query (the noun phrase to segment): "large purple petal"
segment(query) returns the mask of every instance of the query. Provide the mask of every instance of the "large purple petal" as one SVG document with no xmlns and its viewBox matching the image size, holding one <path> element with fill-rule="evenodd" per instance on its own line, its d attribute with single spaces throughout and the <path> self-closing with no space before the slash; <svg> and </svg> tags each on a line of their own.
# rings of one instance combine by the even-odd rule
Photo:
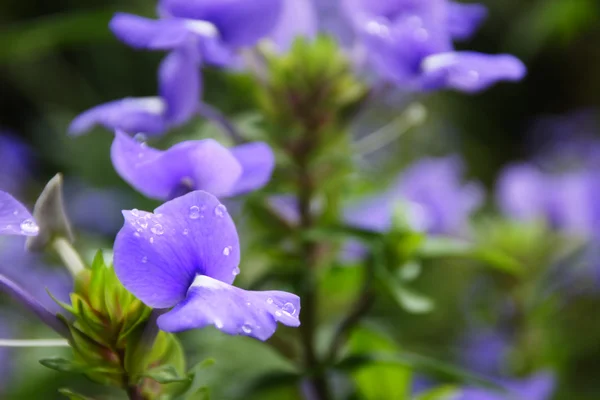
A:
<svg viewBox="0 0 600 400">
<path fill-rule="evenodd" d="M 500 81 L 520 81 L 526 74 L 526 68 L 522 62 L 514 56 L 506 54 L 498 55 L 489 55 L 473 52 L 447 52 L 432 55 L 425 58 L 422 63 L 423 77 L 423 84 L 427 89 L 450 88 L 469 93 L 477 93 Z"/>
<path fill-rule="evenodd" d="M 450 34 L 454 39 L 461 40 L 469 39 L 476 31 L 487 16 L 487 9 L 484 5 L 478 4 L 466 4 L 449 1 L 447 6 L 448 8 L 448 29 Z"/>
<path fill-rule="evenodd" d="M 233 148 L 232 147 L 231 152 L 241 165 L 243 173 L 236 183 L 232 191 L 229 195 L 231 196 L 246 193 L 258 189 L 266 185 L 269 181 L 275 166 L 275 158 L 272 150 L 266 143 L 258 142 L 244 144 Z"/>
<path fill-rule="evenodd" d="M 315 8 L 312 0 L 284 0 L 283 9 L 277 25 L 271 34 L 269 35 L 280 51 L 287 51 L 298 36 L 312 38 L 318 33 L 318 21 Z"/>
<path fill-rule="evenodd" d="M 139 191 L 150 198 L 161 199 L 165 200 L 181 192 L 182 189 L 193 190 L 205 190 L 217 196 L 228 195 L 242 174 L 242 168 L 237 160 L 230 151 L 212 139 L 182 142 L 177 144 L 165 151 L 153 149 L 121 132 L 116 132 L 111 151 L 111 157 L 115 168 L 122 178 Z"/>
<path fill-rule="evenodd" d="M 39 233 L 39 228 L 29 211 L 18 201 L 8 193 L 0 191 L 0 235 L 15 235 L 34 236 Z"/>
<path fill-rule="evenodd" d="M 101 125 L 110 130 L 118 129 L 130 133 L 134 133 L 143 132 L 149 134 L 158 134 L 164 132 L 167 126 L 164 116 L 166 105 L 162 99 L 155 97 L 147 98 L 128 98 L 114 101 L 97 106 L 84 112 L 74 119 L 69 128 L 70 135 L 79 135 L 87 132 L 96 125 Z"/>
<path fill-rule="evenodd" d="M 259 39 L 268 35 L 276 25 L 283 6 L 283 2 L 292 0 L 255 0 L 251 1 L 245 0 L 162 0 L 159 5 L 162 14 L 166 14 L 176 17 L 208 21 L 216 25 L 224 41 L 229 45 L 234 47 L 254 45 Z"/>
<path fill-rule="evenodd" d="M 122 41 L 135 48 L 140 49 L 167 50 L 175 49 L 190 39 L 193 35 L 191 31 L 185 26 L 185 21 L 178 19 L 169 19 L 155 20 L 125 13 L 116 13 L 109 25 L 114 34 Z"/>
<path fill-rule="evenodd" d="M 218 329 L 230 335 L 241 335 L 253 337 L 262 340 L 266 340 L 274 334 L 278 322 L 294 327 L 299 326 L 300 300 L 298 296 L 289 293 L 278 291 L 268 291 L 260 292 L 243 290 L 206 276 L 198 276 L 194 281 L 189 290 L 186 299 L 169 312 L 159 317 L 158 324 L 161 329 L 170 332 L 176 332 L 213 325 Z"/>
<path fill-rule="evenodd" d="M 188 121 L 195 114 L 200 98 L 201 89 L 200 70 L 199 72 L 200 60 L 198 50 L 195 45 L 191 43 L 170 53 L 162 62 L 159 69 L 160 94 L 166 103 L 165 119 L 171 124 L 176 125 L 180 125 Z"/>
<path fill-rule="evenodd" d="M 114 258 L 115 270 L 120 280 L 126 288 L 147 305 L 154 308 L 166 308 L 174 306 L 185 298 L 188 289 L 197 275 L 205 275 L 231 285 L 237 273 L 240 257 L 238 236 L 235 226 L 226 209 L 213 195 L 202 191 L 196 191 L 170 201 L 157 208 L 154 214 L 135 210 L 124 211 L 125 223 L 115 239 Z"/>
</svg>

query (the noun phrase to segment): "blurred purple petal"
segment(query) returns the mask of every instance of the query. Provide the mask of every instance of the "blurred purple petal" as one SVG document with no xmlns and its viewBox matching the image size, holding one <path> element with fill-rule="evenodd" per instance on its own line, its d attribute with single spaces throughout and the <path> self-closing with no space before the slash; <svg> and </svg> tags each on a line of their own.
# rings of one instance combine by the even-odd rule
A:
<svg viewBox="0 0 600 400">
<path fill-rule="evenodd" d="M 233 47 L 249 46 L 253 45 L 260 39 L 266 36 L 274 29 L 282 10 L 284 0 L 256 0 L 252 1 L 242 0 L 230 0 L 226 1 L 212 0 L 162 0 L 159 5 L 161 14 L 179 18 L 207 21 L 216 26 L 224 42 Z"/>
<path fill-rule="evenodd" d="M 143 132 L 149 134 L 158 134 L 164 132 L 167 128 L 167 122 L 164 117 L 166 109 L 166 105 L 164 101 L 157 97 L 149 97 L 145 98 L 128 98 L 114 101 L 97 106 L 84 112 L 74 119 L 69 128 L 70 135 L 80 135 L 88 131 L 96 125 L 101 125 L 110 130 L 118 129 L 130 133 L 134 133 Z"/>
<path fill-rule="evenodd" d="M 115 270 L 120 280 L 126 288 L 147 305 L 154 308 L 169 308 L 183 300 L 196 275 L 206 275 L 231 285 L 236 275 L 240 257 L 239 242 L 236 229 L 226 209 L 214 196 L 202 191 L 196 191 L 170 201 L 157 208 L 153 214 L 135 210 L 124 211 L 125 223 L 116 238 L 114 260 Z"/>
<path fill-rule="evenodd" d="M 473 52 L 445 52 L 431 55 L 423 59 L 422 66 L 424 77 L 425 87 L 429 89 L 444 88 L 450 88 L 469 93 L 476 93 L 486 89 L 499 81 L 518 81 L 524 78 L 526 74 L 526 68 L 522 62 L 514 56 L 506 54 L 500 55 L 489 55 Z"/>
<path fill-rule="evenodd" d="M 269 291 L 259 292 L 243 290 L 207 276 L 198 276 L 190 287 L 186 299 L 169 312 L 159 317 L 158 322 L 160 328 L 169 332 L 176 332 L 213 325 L 218 329 L 230 335 L 241 335 L 253 337 L 263 341 L 274 335 L 278 322 L 295 327 L 299 326 L 300 300 L 298 296 L 280 291 Z"/>
<path fill-rule="evenodd" d="M 115 35 L 120 40 L 133 47 L 139 49 L 145 49 L 170 50 L 178 47 L 190 40 L 192 34 L 189 29 L 185 27 L 185 21 L 176 19 L 169 19 L 155 20 L 125 13 L 116 13 L 110 22 L 109 26 Z"/>
<path fill-rule="evenodd" d="M 473 371 L 477 371 L 477 373 L 490 377 L 498 376 L 505 362 L 509 349 L 509 342 L 507 338 L 498 332 L 490 330 L 484 331 L 472 332 L 465 338 L 463 346 L 463 361 L 466 367 Z"/>
<path fill-rule="evenodd" d="M 12 235 L 35 236 L 39 233 L 39 228 L 29 211 L 18 201 L 8 193 L 0 191 L 0 235 Z"/>
<path fill-rule="evenodd" d="M 234 147 L 230 151 L 242 167 L 242 175 L 237 181 L 230 195 L 233 196 L 249 192 L 261 188 L 267 184 L 271 178 L 275 165 L 275 158 L 270 146 L 265 143 L 259 142 L 253 142 Z"/>
<path fill-rule="evenodd" d="M 490 389 L 478 388 L 465 388 L 454 398 L 457 400 L 550 400 L 554 391 L 555 383 L 554 377 L 549 373 L 542 372 L 525 379 L 519 380 L 507 380 L 498 383 L 508 392 L 494 391 Z"/>
<path fill-rule="evenodd" d="M 116 132 L 111 151 L 111 157 L 115 168 L 121 177 L 136 189 L 148 197 L 158 199 L 167 199 L 183 187 L 189 190 L 205 190 L 217 196 L 224 196 L 230 194 L 242 173 L 242 168 L 237 160 L 230 151 L 212 139 L 180 142 L 166 151 L 161 151 L 148 147 L 145 143 L 141 143 L 121 132 Z"/>
<path fill-rule="evenodd" d="M 197 106 L 200 101 L 201 84 L 199 66 L 199 56 L 196 49 L 189 45 L 187 45 L 171 52 L 162 62 L 159 69 L 160 95 L 166 104 L 165 117 L 170 123 L 176 126 L 187 122 L 195 113 Z"/>
<path fill-rule="evenodd" d="M 284 0 L 283 5 L 283 9 L 276 27 L 270 35 L 269 35 L 276 45 L 279 50 L 283 52 L 287 51 L 297 37 L 302 37 L 311 38 L 315 37 L 318 31 L 318 21 L 315 8 L 312 0 Z"/>
<path fill-rule="evenodd" d="M 526 220 L 544 216 L 546 213 L 547 185 L 545 176 L 531 165 L 523 164 L 525 165 L 513 165 L 504 169 L 499 179 L 497 187 L 497 202 L 503 213 L 516 219 L 524 219 Z"/>
<path fill-rule="evenodd" d="M 450 1 L 448 1 L 448 29 L 450 34 L 454 39 L 461 40 L 469 39 L 477 30 L 487 16 L 487 8 L 481 4 L 467 4 Z"/>
</svg>

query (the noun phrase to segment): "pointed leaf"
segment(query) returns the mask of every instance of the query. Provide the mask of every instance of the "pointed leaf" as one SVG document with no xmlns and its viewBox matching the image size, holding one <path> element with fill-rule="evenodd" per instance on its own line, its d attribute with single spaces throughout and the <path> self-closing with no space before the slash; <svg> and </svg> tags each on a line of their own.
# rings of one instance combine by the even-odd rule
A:
<svg viewBox="0 0 600 400">
<path fill-rule="evenodd" d="M 147 371 L 140 375 L 140 377 L 146 377 L 152 379 L 157 382 L 162 384 L 179 383 L 184 382 L 188 382 L 192 379 L 188 376 L 180 376 L 175 367 L 171 365 L 163 365 Z"/>
</svg>

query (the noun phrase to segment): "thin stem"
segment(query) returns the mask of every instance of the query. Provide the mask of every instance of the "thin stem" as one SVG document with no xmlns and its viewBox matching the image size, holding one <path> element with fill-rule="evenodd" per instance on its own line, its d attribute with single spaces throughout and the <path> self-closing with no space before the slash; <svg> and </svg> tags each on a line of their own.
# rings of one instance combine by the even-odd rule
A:
<svg viewBox="0 0 600 400">
<path fill-rule="evenodd" d="M 67 340 L 61 339 L 42 339 L 22 340 L 0 339 L 0 347 L 6 347 L 29 348 L 56 347 L 68 347 L 70 346 Z"/>
<path fill-rule="evenodd" d="M 197 106 L 198 114 L 204 117 L 220 126 L 232 139 L 236 144 L 240 144 L 244 141 L 237 130 L 235 126 L 228 120 L 226 116 L 222 114 L 219 110 L 207 104 L 202 103 Z"/>
<path fill-rule="evenodd" d="M 77 278 L 81 272 L 85 270 L 85 265 L 77 252 L 65 238 L 59 237 L 52 242 L 52 246 L 63 262 L 65 266 L 69 271 L 74 278 Z"/>
</svg>

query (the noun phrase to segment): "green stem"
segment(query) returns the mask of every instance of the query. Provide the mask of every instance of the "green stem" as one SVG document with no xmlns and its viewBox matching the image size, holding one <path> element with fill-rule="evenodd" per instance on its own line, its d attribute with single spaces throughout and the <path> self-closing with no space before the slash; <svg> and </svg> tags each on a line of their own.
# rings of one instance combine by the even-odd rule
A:
<svg viewBox="0 0 600 400">
<path fill-rule="evenodd" d="M 69 242 L 65 238 L 61 237 L 58 237 L 52 241 L 52 246 L 63 262 L 65 266 L 69 271 L 74 278 L 77 278 L 84 269 L 85 271 L 85 265 L 77 252 Z"/>
</svg>

